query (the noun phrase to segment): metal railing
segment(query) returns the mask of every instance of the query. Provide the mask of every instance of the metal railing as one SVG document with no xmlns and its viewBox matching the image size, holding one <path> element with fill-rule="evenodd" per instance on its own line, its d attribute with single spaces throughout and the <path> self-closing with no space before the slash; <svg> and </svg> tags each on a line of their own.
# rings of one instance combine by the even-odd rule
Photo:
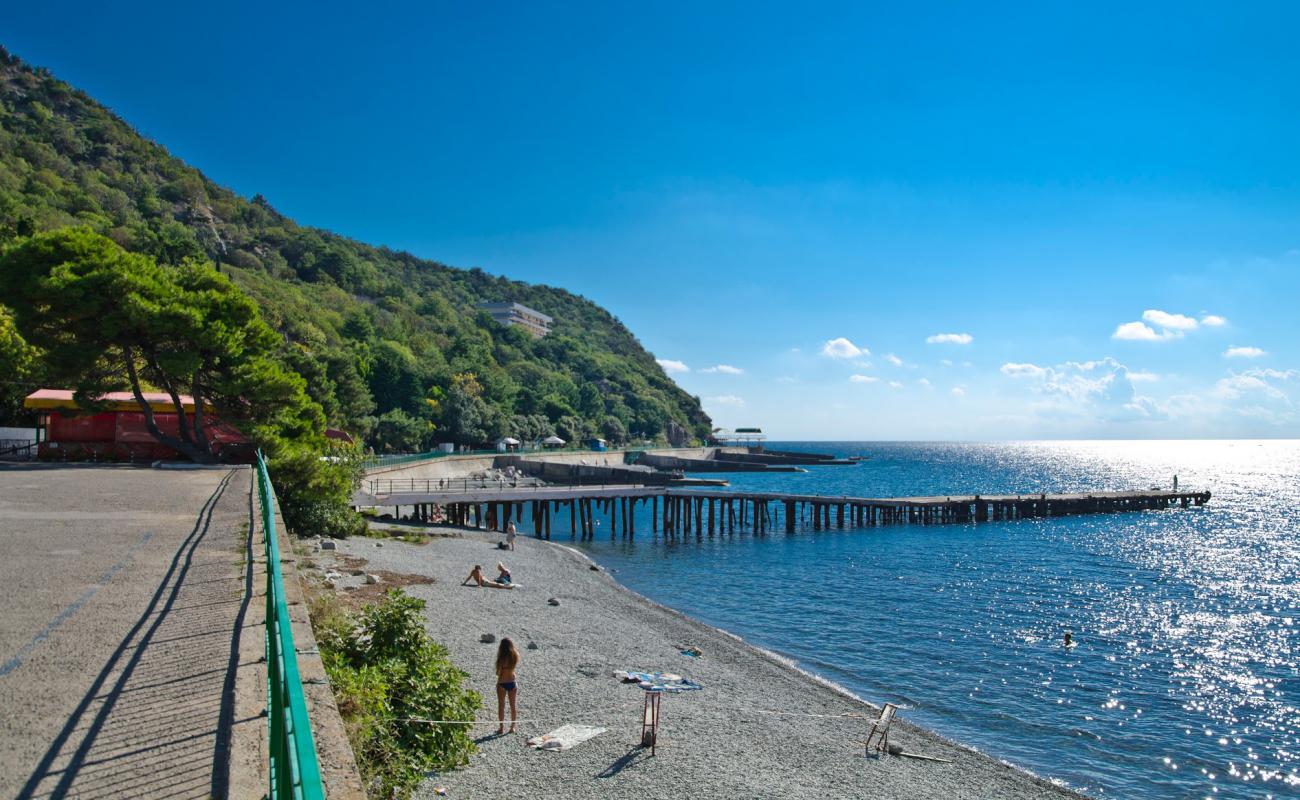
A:
<svg viewBox="0 0 1300 800">
<path fill-rule="evenodd" d="M 365 483 L 370 494 L 375 495 L 402 492 L 416 492 L 429 493 L 442 492 L 453 493 L 486 490 L 525 489 L 536 489 L 547 488 L 554 485 L 533 477 L 518 477 L 498 480 L 483 478 L 403 479 L 369 479 Z"/>
<path fill-rule="evenodd" d="M 482 449 L 450 452 L 436 451 L 408 454 L 374 455 L 361 460 L 363 467 L 368 470 L 454 456 L 489 456 L 555 454 L 574 453 L 621 454 L 625 451 L 615 448 L 600 450 L 575 446 L 553 447 L 536 447 L 530 446 L 504 451 L 493 449 Z"/>
<path fill-rule="evenodd" d="M 298 670 L 297 659 L 286 598 L 276 533 L 275 496 L 264 458 L 259 450 L 257 454 L 257 479 L 265 541 L 267 570 L 266 613 L 266 656 L 268 667 L 269 771 L 268 795 L 271 800 L 324 800 L 324 791 L 303 688 Z"/>
<path fill-rule="evenodd" d="M 531 476 L 520 476 L 502 479 L 474 477 L 451 478 L 367 479 L 363 484 L 368 494 L 376 497 L 400 493 L 445 494 L 452 495 L 472 492 L 513 490 L 521 492 L 563 489 L 662 486 L 668 480 L 684 477 L 680 471 L 669 472 L 635 467 L 620 466 L 621 475 L 602 474 L 597 476 L 559 478 L 552 476 L 544 479 Z M 635 475 L 644 475 L 645 479 L 637 480 Z"/>
</svg>

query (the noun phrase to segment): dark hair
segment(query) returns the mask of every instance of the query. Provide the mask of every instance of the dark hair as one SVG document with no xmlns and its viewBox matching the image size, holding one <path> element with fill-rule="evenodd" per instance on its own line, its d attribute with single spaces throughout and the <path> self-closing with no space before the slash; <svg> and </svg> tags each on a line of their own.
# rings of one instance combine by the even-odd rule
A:
<svg viewBox="0 0 1300 800">
<path fill-rule="evenodd" d="M 507 638 L 503 638 L 500 643 L 496 659 L 495 666 L 497 673 L 512 670 L 518 665 L 519 659 L 519 654 L 511 639 Z"/>
</svg>

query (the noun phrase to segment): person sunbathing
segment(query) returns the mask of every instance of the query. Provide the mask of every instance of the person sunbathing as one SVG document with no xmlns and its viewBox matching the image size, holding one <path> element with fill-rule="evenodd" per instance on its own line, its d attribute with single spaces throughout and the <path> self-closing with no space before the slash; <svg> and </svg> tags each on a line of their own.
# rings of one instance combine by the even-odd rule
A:
<svg viewBox="0 0 1300 800">
<path fill-rule="evenodd" d="M 514 584 L 486 580 L 484 576 L 480 565 L 475 565 L 468 577 L 462 582 L 462 586 L 469 585 L 472 583 L 480 587 L 502 589 L 514 589 Z"/>
</svg>

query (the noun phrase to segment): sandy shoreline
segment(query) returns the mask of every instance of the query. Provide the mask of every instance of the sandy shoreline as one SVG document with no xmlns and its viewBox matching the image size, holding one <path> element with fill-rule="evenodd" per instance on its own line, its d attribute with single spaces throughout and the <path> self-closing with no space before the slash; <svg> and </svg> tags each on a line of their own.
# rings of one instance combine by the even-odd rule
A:
<svg viewBox="0 0 1300 800">
<path fill-rule="evenodd" d="M 848 693 L 743 640 L 660 605 L 618 584 L 575 549 L 520 536 L 514 553 L 495 550 L 496 537 L 468 531 L 463 538 L 442 538 L 420 545 L 360 538 L 338 543 L 338 554 L 366 558 L 370 569 L 430 576 L 434 583 L 406 587 L 406 591 L 427 601 L 428 632 L 446 647 L 486 702 L 479 718 L 493 722 L 474 728 L 480 746 L 469 767 L 428 780 L 416 796 L 434 798 L 433 786 L 446 787 L 449 797 L 523 796 L 541 798 L 815 797 L 1076 798 L 1081 796 L 905 722 L 906 711 L 891 731 L 891 742 L 911 752 L 952 760 L 950 764 L 896 757 L 864 758 L 862 742 L 876 712 Z M 675 672 L 704 684 L 704 691 L 665 696 L 656 758 L 639 747 L 642 692 L 611 677 L 619 669 Z M 491 664 L 496 645 L 479 642 L 482 633 L 512 638 L 521 649 L 519 734 L 494 737 L 496 702 Z M 569 723 L 601 725 L 607 732 L 565 753 L 537 752 L 524 746 L 524 740 Z M 482 564 L 487 573 L 499 559 L 507 562 L 521 588 L 511 591 L 460 587 L 472 564 Z M 312 556 L 323 569 L 331 563 L 329 550 Z M 700 659 L 681 655 L 683 646 L 702 650 Z M 344 578 L 339 587 L 360 584 L 361 578 Z"/>
</svg>

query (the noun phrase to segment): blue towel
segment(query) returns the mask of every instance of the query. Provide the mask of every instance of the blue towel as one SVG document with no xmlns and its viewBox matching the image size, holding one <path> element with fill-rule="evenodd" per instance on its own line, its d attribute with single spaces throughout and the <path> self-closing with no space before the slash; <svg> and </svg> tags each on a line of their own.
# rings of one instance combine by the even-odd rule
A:
<svg viewBox="0 0 1300 800">
<path fill-rule="evenodd" d="M 635 671 L 627 671 L 614 673 L 625 682 L 636 682 L 644 691 L 667 692 L 678 692 L 699 690 L 704 689 L 702 685 L 676 674 L 657 672 L 652 673 Z"/>
</svg>

